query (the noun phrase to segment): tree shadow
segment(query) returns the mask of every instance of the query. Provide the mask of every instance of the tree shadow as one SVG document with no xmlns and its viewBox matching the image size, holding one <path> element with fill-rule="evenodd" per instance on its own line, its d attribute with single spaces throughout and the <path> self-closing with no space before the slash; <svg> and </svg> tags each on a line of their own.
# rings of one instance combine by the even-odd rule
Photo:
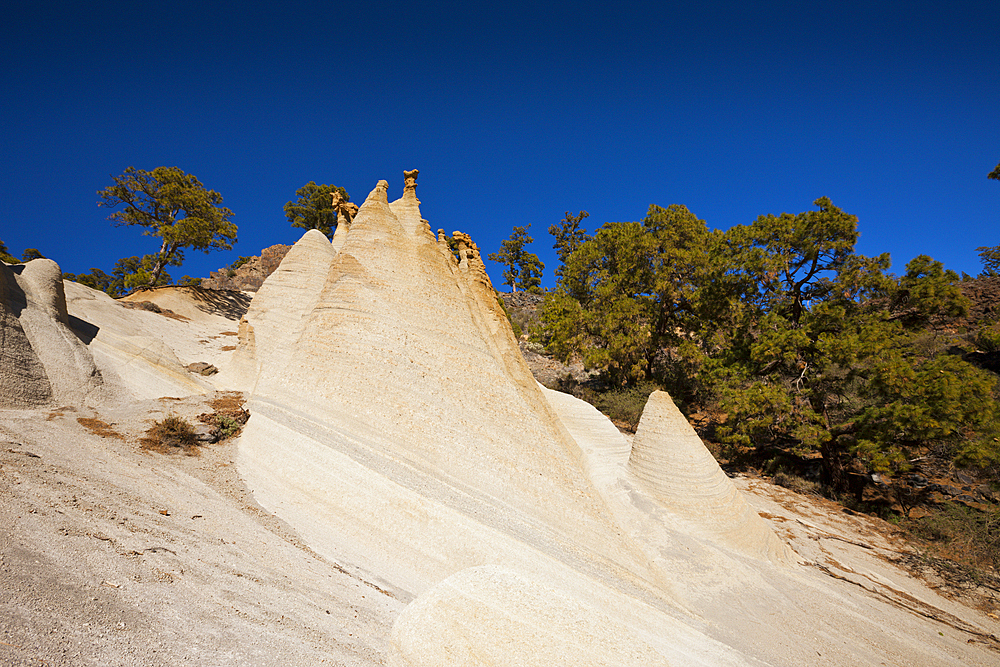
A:
<svg viewBox="0 0 1000 667">
<path fill-rule="evenodd" d="M 199 287 L 186 287 L 196 307 L 203 312 L 215 315 L 219 315 L 238 322 L 246 314 L 253 296 L 233 290 L 211 290 Z"/>
</svg>

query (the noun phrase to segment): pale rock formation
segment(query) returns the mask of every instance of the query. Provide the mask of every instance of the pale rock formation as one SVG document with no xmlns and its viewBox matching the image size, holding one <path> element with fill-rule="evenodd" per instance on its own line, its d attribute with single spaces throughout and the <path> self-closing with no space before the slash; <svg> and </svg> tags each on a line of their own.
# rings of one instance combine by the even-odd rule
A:
<svg viewBox="0 0 1000 667">
<path fill-rule="evenodd" d="M 241 440 L 241 467 L 264 502 L 281 502 L 291 523 L 317 539 L 335 558 L 370 569 L 366 575 L 409 598 L 462 568 L 493 562 L 519 562 L 530 568 L 537 548 L 567 562 L 577 558 L 575 544 L 598 544 L 592 558 L 635 565 L 632 549 L 620 539 L 579 466 L 580 453 L 548 408 L 520 355 L 477 252 L 468 243 L 460 266 L 440 246 L 422 217 L 412 188 L 390 206 L 382 180 L 363 203 L 341 250 L 334 256 L 319 296 L 303 291 L 282 301 L 283 309 L 302 313 L 301 327 L 287 326 L 277 345 L 283 350 L 280 363 L 264 363 L 250 405 L 251 418 Z M 246 318 L 253 329 L 257 358 L 264 358 L 255 302 Z M 351 489 L 377 489 L 377 504 Z M 405 563 L 386 555 L 407 552 Z"/>
<path fill-rule="evenodd" d="M 84 340 L 107 385 L 112 385 L 121 396 L 139 399 L 204 394 L 214 389 L 211 384 L 187 371 L 178 355 L 178 349 L 185 355 L 204 355 L 196 341 L 187 342 L 194 322 L 174 319 L 154 312 L 128 309 L 104 293 L 74 282 L 64 282 L 68 310 L 74 318 L 74 330 Z M 179 288 L 165 288 L 160 298 L 149 293 L 140 298 L 161 300 L 189 313 L 193 318 L 199 312 L 194 304 L 184 308 L 177 299 L 171 304 L 170 292 Z M 197 358 L 187 358 L 185 363 L 201 360 Z M 211 319 L 212 315 L 202 314 L 203 319 Z M 174 341 L 174 348 L 164 341 Z"/>
<path fill-rule="evenodd" d="M 646 667 L 676 665 L 723 667 L 748 664 L 727 646 L 707 641 L 692 641 L 694 633 L 681 624 L 664 620 L 662 614 L 633 600 L 633 612 L 648 613 L 646 624 L 631 624 L 622 620 L 631 615 L 584 601 L 579 593 L 538 578 L 495 566 L 468 568 L 442 581 L 408 606 L 393 627 L 392 638 L 398 650 L 390 664 L 394 667 L 476 665 L 520 667 Z"/>
<path fill-rule="evenodd" d="M 87 348 L 69 328 L 69 319 L 60 268 L 53 260 L 35 259 L 25 264 L 9 266 L 0 262 L 0 358 L 4 362 L 0 369 L 0 406 L 25 407 L 55 401 L 66 403 L 85 403 L 101 389 L 104 382 Z"/>
<path fill-rule="evenodd" d="M 282 262 L 256 294 L 247 313 L 239 322 L 239 346 L 233 357 L 230 385 L 236 388 L 252 388 L 264 367 L 272 368 L 279 373 L 290 356 L 304 324 L 303 319 L 316 305 L 335 253 L 330 241 L 318 230 L 309 230 L 286 254 Z M 267 341 L 265 346 L 257 346 L 257 340 Z"/>
<path fill-rule="evenodd" d="M 0 261 L 0 407 L 27 407 L 45 404 L 52 398 L 52 391 L 44 366 L 32 346 L 21 325 L 19 317 L 27 305 L 26 297 L 14 277 L 14 270 Z"/>
<path fill-rule="evenodd" d="M 893 550 L 850 543 L 802 518 L 774 524 L 818 567 L 804 567 L 739 495 L 664 393 L 652 396 L 633 444 L 590 404 L 540 387 L 529 374 L 471 237 L 457 232 L 451 239 L 432 234 L 415 198 L 415 173 L 408 172 L 402 199 L 389 203 L 385 181 L 379 183 L 334 245 L 318 232 L 306 232 L 258 292 L 241 321 L 241 295 L 167 287 L 137 296 L 173 313 L 133 309 L 81 285 L 66 282 L 64 306 L 52 264 L 0 268 L 0 400 L 21 406 L 47 403 L 66 392 L 70 375 L 88 383 L 87 357 L 59 337 L 68 322 L 101 371 L 102 391 L 84 395 L 85 402 L 119 388 L 124 399 L 191 395 L 229 386 L 250 392 L 251 416 L 240 442 L 237 467 L 265 514 L 236 494 L 239 515 L 266 533 L 295 531 L 279 541 L 296 559 L 263 563 L 254 538 L 239 537 L 226 554 L 249 558 L 231 566 L 257 581 L 256 593 L 310 573 L 317 587 L 298 623 L 272 618 L 256 628 L 345 646 L 345 664 L 392 664 L 398 667 L 470 665 L 833 665 L 837 667 L 896 665 L 995 664 L 994 621 L 937 596 L 878 558 Z M 185 518 L 196 512 L 221 525 L 232 519 L 220 497 L 234 491 L 228 481 L 216 500 L 189 497 L 175 466 L 146 466 L 106 468 L 102 475 L 135 476 L 148 514 L 169 496 L 184 497 L 177 524 L 146 523 L 155 532 L 178 526 L 176 541 L 209 534 Z M 198 591 L 214 618 L 238 608 L 225 580 L 203 588 L 196 568 L 170 590 Z M 17 410 L 24 434 L 46 427 L 45 412 Z M 750 501 L 772 516 L 785 501 L 757 494 Z M 348 582 L 339 588 L 311 569 L 321 562 Z M 206 378 L 183 368 L 196 361 L 220 370 Z M 109 463 L 109 448 L 95 447 L 95 470 Z M 339 618 L 324 615 L 325 599 L 348 611 Z M 136 424 L 149 404 L 121 408 Z M 359 632 L 367 645 L 378 653 L 356 651 Z M 203 559 L 178 551 L 176 563 Z M 163 411 L 175 401 L 149 401 Z M 58 463 L 49 448 L 43 465 Z M 37 331 L 51 342 L 36 346 Z M 115 594 L 139 594 L 129 585 Z"/>
<path fill-rule="evenodd" d="M 473 242 L 463 233 L 453 235 L 457 261 L 442 231 L 435 236 L 420 213 L 413 180 L 398 201 L 388 202 L 388 183 L 379 181 L 336 246 L 317 233 L 307 233 L 260 290 L 240 327 L 240 358 L 253 382 L 249 419 L 240 441 L 238 468 L 260 504 L 289 524 L 313 550 L 408 606 L 394 624 L 392 664 L 401 667 L 460 665 L 602 664 L 753 665 L 813 664 L 834 654 L 836 665 L 948 664 L 945 650 L 913 644 L 907 623 L 886 629 L 873 622 L 881 601 L 850 599 L 853 624 L 841 624 L 847 594 L 805 567 L 743 500 L 665 394 L 652 397 L 633 446 L 593 407 L 533 382 Z"/>
<path fill-rule="evenodd" d="M 239 358 L 257 377 L 249 405 L 251 417 L 240 440 L 240 469 L 260 502 L 292 525 L 316 550 L 403 600 L 418 600 L 398 625 L 400 664 L 439 665 L 454 641 L 467 642 L 472 653 L 507 654 L 507 664 L 528 663 L 542 639 L 516 651 L 510 641 L 489 647 L 504 620 L 524 615 L 528 625 L 586 616 L 594 610 L 621 609 L 616 622 L 593 621 L 593 639 L 579 639 L 595 656 L 618 655 L 624 664 L 663 661 L 662 656 L 706 656 L 725 655 L 727 650 L 669 615 L 686 607 L 675 595 L 669 568 L 681 563 L 676 536 L 662 527 L 663 508 L 626 475 L 627 445 L 602 464 L 568 429 L 527 369 L 477 249 L 467 234 L 455 233 L 461 259 L 457 262 L 442 234 L 435 236 L 420 215 L 414 187 L 406 187 L 400 200 L 388 202 L 386 181 L 380 181 L 361 207 L 338 251 L 318 233 L 307 232 L 257 294 L 241 327 Z M 459 617 L 474 607 L 486 615 L 482 629 L 473 632 Z M 438 640 L 426 639 L 418 652 L 407 655 L 423 628 L 443 626 Z M 563 645 L 571 644 L 577 621 L 551 628 Z M 636 639 L 649 625 L 660 643 L 651 654 Z M 638 496 L 630 501 L 612 487 L 623 479 Z M 715 546 L 679 539 L 686 547 L 714 554 Z M 619 651 L 626 643 L 638 648 L 632 663 Z M 714 575 L 699 578 L 717 588 L 727 586 Z M 483 610 L 473 602 L 487 595 L 495 600 Z M 518 586 L 505 597 L 496 593 L 513 582 Z M 453 575 L 459 576 L 442 589 L 436 586 Z M 539 604 L 522 604 L 531 595 Z"/>
<path fill-rule="evenodd" d="M 666 392 L 657 391 L 650 396 L 643 412 L 632 446 L 628 467 L 644 487 L 669 510 L 690 520 L 695 530 L 729 547 L 756 557 L 789 562 L 797 560 L 787 545 L 778 540 L 771 529 L 743 498 Z"/>
</svg>

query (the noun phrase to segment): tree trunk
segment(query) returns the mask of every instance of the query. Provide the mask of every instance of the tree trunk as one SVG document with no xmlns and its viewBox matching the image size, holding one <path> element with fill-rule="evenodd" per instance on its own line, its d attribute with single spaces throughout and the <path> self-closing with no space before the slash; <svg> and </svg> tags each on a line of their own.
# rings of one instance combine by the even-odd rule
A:
<svg viewBox="0 0 1000 667">
<path fill-rule="evenodd" d="M 847 473 L 840 455 L 833 441 L 827 441 L 822 444 L 820 449 L 822 457 L 822 462 L 824 482 L 828 485 L 835 491 L 840 492 L 847 488 Z"/>
<path fill-rule="evenodd" d="M 148 285 L 149 289 L 155 287 L 162 272 L 170 256 L 173 252 L 175 248 L 168 248 L 168 244 L 165 240 L 162 244 L 152 271 L 150 283 L 149 281 Z"/>
</svg>

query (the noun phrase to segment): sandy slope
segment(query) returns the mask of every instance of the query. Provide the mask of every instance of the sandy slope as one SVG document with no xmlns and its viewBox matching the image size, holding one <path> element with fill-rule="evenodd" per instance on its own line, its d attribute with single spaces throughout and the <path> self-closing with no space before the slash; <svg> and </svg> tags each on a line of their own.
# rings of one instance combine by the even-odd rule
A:
<svg viewBox="0 0 1000 667">
<path fill-rule="evenodd" d="M 389 631 L 405 604 L 314 553 L 283 523 L 260 508 L 234 471 L 235 443 L 208 446 L 201 457 L 169 456 L 141 451 L 136 441 L 150 420 L 171 413 L 193 416 L 207 410 L 201 398 L 178 401 L 146 401 L 115 410 L 26 410 L 0 413 L 0 665 L 152 665 L 195 664 L 202 665 L 383 664 L 390 652 Z M 902 656 L 885 664 L 996 665 L 1000 654 L 989 634 L 1000 634 L 1000 624 L 983 613 L 949 601 L 888 562 L 902 546 L 880 536 L 870 518 L 847 515 L 831 505 L 758 480 L 736 479 L 752 504 L 810 564 L 806 569 L 839 594 L 843 607 L 838 617 L 810 619 L 819 637 L 826 626 L 853 623 L 861 611 L 902 630 L 919 653 L 939 655 L 933 660 L 912 663 Z M 77 417 L 99 417 L 125 438 L 97 437 L 77 422 Z M 776 664 L 844 664 L 837 656 L 815 656 Z"/>
<path fill-rule="evenodd" d="M 389 628 L 403 604 L 310 551 L 284 524 L 259 508 L 234 471 L 235 443 L 208 446 L 200 457 L 142 452 L 136 442 L 150 421 L 171 414 L 194 416 L 209 409 L 199 399 L 153 400 L 98 412 L 72 409 L 3 411 L 0 420 L 0 664 L 22 665 L 206 665 L 381 664 L 387 652 Z M 122 438 L 96 436 L 77 422 L 78 417 L 97 417 L 112 425 Z"/>
</svg>

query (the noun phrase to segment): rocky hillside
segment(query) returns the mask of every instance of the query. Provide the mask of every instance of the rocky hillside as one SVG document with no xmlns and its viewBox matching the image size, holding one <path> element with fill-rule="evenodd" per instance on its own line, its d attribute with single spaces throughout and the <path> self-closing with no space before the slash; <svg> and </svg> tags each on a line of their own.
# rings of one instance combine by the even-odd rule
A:
<svg viewBox="0 0 1000 667">
<path fill-rule="evenodd" d="M 232 290 L 257 292 L 264 281 L 278 266 L 291 247 L 287 245 L 277 244 L 262 250 L 260 256 L 251 257 L 247 262 L 235 269 L 224 268 L 211 272 L 210 277 L 201 281 L 201 287 L 216 290 Z"/>
</svg>

